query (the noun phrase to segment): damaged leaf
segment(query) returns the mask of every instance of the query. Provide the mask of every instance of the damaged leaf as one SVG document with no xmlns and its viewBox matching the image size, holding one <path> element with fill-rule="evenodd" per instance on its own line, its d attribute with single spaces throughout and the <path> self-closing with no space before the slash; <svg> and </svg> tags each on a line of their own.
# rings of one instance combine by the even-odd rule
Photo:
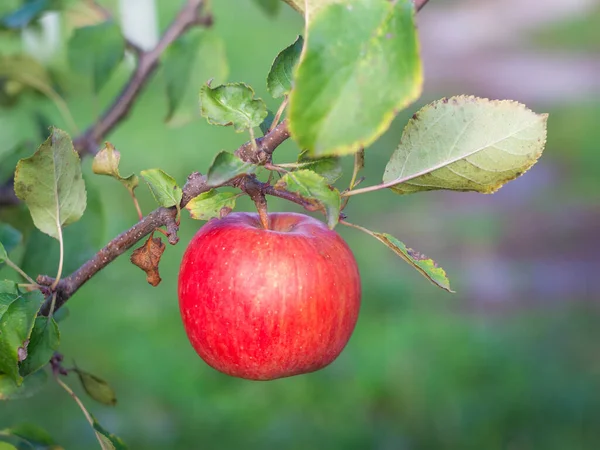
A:
<svg viewBox="0 0 600 450">
<path fill-rule="evenodd" d="M 93 160 L 92 166 L 92 170 L 95 174 L 111 176 L 121 182 L 129 191 L 133 195 L 134 189 L 138 186 L 139 182 L 137 175 L 132 174 L 127 177 L 122 177 L 119 172 L 120 154 L 111 143 L 106 142 L 104 147 L 97 153 Z"/>
<path fill-rule="evenodd" d="M 166 247 L 160 238 L 155 238 L 150 236 L 144 244 L 133 252 L 130 259 L 132 263 L 140 268 L 146 273 L 148 283 L 156 287 L 161 281 L 158 267 L 160 259 Z"/>
<path fill-rule="evenodd" d="M 221 218 L 231 212 L 235 206 L 236 200 L 242 194 L 231 192 L 218 192 L 214 189 L 201 194 L 189 201 L 185 208 L 190 211 L 190 215 L 193 219 L 202 220 L 208 220 L 215 217 Z"/>
<path fill-rule="evenodd" d="M 110 385 L 104 380 L 90 373 L 84 371 L 76 367 L 74 370 L 77 374 L 84 389 L 91 398 L 103 404 L 110 406 L 115 406 L 117 402 L 116 394 Z"/>
</svg>

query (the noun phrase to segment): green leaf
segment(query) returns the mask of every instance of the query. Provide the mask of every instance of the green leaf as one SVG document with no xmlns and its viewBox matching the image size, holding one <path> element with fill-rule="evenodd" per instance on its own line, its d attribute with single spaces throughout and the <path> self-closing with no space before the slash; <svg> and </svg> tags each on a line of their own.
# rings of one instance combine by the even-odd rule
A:
<svg viewBox="0 0 600 450">
<path fill-rule="evenodd" d="M 26 27 L 28 25 L 42 13 L 48 9 L 51 5 L 50 0 L 31 0 L 26 2 L 17 10 L 9 14 L 4 16 L 0 19 L 0 23 L 3 27 L 8 28 L 17 29 Z"/>
<path fill-rule="evenodd" d="M 200 91 L 200 99 L 201 115 L 206 118 L 210 124 L 225 126 L 233 125 L 236 132 L 242 132 L 246 130 L 260 125 L 267 116 L 267 109 L 265 103 L 260 99 L 255 99 L 253 89 L 244 83 L 229 83 L 217 87 L 213 89 L 207 84 L 203 86 Z"/>
<path fill-rule="evenodd" d="M 207 186 L 214 187 L 222 184 L 240 175 L 253 173 L 256 170 L 257 166 L 251 163 L 245 162 L 233 154 L 225 151 L 221 151 L 216 156 L 211 166 L 208 171 L 207 180 Z"/>
<path fill-rule="evenodd" d="M 31 334 L 27 348 L 27 358 L 21 363 L 20 370 L 20 374 L 24 377 L 33 373 L 46 365 L 59 346 L 60 338 L 60 334 L 58 326 L 56 322 L 53 318 L 41 317 L 37 317 Z"/>
<path fill-rule="evenodd" d="M 298 158 L 298 163 L 302 164 L 299 168 L 313 171 L 324 177 L 329 184 L 332 184 L 340 178 L 343 173 L 340 158 L 333 156 L 314 159 L 310 158 L 307 150 L 301 152 Z"/>
<path fill-rule="evenodd" d="M 413 5 L 411 0 L 386 1 L 348 0 L 323 6 L 315 14 L 311 13 L 304 53 L 296 71 L 294 90 L 291 92 L 288 118 L 291 135 L 301 147 L 309 150 L 311 154 L 317 156 L 351 154 L 369 145 L 386 131 L 397 112 L 411 103 L 420 95 L 422 84 L 422 72 L 415 27 L 413 20 Z"/>
<path fill-rule="evenodd" d="M 316 206 L 321 206 L 322 210 L 326 213 L 328 226 L 331 230 L 338 224 L 341 205 L 341 198 L 338 190 L 330 186 L 324 178 L 316 173 L 309 170 L 298 170 L 298 171 L 287 173 L 276 183 L 275 189 L 285 190 L 296 193 L 306 200 L 312 203 Z"/>
<path fill-rule="evenodd" d="M 125 42 L 118 25 L 111 21 L 76 29 L 68 44 L 68 56 L 70 66 L 78 72 L 91 77 L 94 92 L 99 92 L 124 57 L 125 47 Z"/>
<path fill-rule="evenodd" d="M 165 120 L 170 120 L 184 98 L 195 62 L 196 56 L 203 34 L 197 33 L 185 34 L 171 44 L 167 49 L 162 59 L 162 64 L 164 68 L 164 75 L 166 84 L 167 102 L 167 114 Z"/>
<path fill-rule="evenodd" d="M 268 109 L 267 114 L 267 115 L 263 121 L 260 125 L 261 132 L 265 135 L 267 134 L 272 124 L 275 117 L 274 113 Z"/>
<path fill-rule="evenodd" d="M 93 399 L 103 404 L 110 406 L 116 405 L 117 401 L 116 394 L 110 385 L 104 380 L 90 373 L 83 371 L 78 368 L 74 368 L 86 393 Z"/>
<path fill-rule="evenodd" d="M 387 165 L 383 178 L 384 183 L 389 184 L 392 190 L 400 194 L 439 189 L 493 193 L 506 183 L 520 176 L 535 164 L 541 155 L 545 145 L 547 114 L 538 115 L 519 103 L 507 100 L 498 101 L 478 98 L 471 96 L 458 96 L 437 101 L 426 106 L 414 115 L 405 128 L 400 145 Z"/>
<path fill-rule="evenodd" d="M 6 311 L 11 304 L 20 297 L 20 296 L 16 282 L 9 280 L 0 280 L 0 319 Z"/>
<path fill-rule="evenodd" d="M 46 372 L 41 370 L 23 379 L 22 385 L 18 386 L 10 376 L 6 374 L 0 374 L 0 400 L 10 400 L 23 399 L 31 397 L 41 390 L 48 378 Z"/>
<path fill-rule="evenodd" d="M 57 128 L 52 128 L 50 137 L 42 144 L 34 155 L 29 158 L 21 160 L 17 166 L 15 177 L 15 192 L 18 197 L 27 204 L 36 227 L 46 234 L 58 239 L 61 227 L 68 225 L 80 219 L 86 207 L 86 191 L 81 171 L 80 160 L 67 133 Z"/>
<path fill-rule="evenodd" d="M 183 56 L 180 51 L 175 55 L 165 55 L 163 63 L 167 93 L 168 107 L 174 110 L 168 114 L 166 119 L 169 125 L 174 127 L 184 125 L 200 118 L 198 98 L 198 85 L 210 79 L 217 84 L 226 82 L 229 72 L 225 43 L 222 37 L 213 30 L 191 29 L 184 36 L 189 40 L 186 46 L 188 61 L 183 61 Z M 189 62 L 193 63 L 188 76 L 185 76 L 185 70 L 181 70 L 180 66 Z M 192 45 L 197 41 L 196 46 Z"/>
<path fill-rule="evenodd" d="M 237 194 L 233 192 L 219 192 L 213 189 L 209 191 L 201 194 L 192 199 L 185 207 L 190 212 L 190 216 L 194 219 L 201 220 L 208 220 L 215 217 L 219 218 L 223 217 L 233 210 L 235 206 L 236 200 L 241 194 Z"/>
<path fill-rule="evenodd" d="M 21 233 L 10 225 L 4 223 L 0 223 L 0 248 L 3 247 L 6 253 L 9 253 L 21 242 L 22 238 Z M 0 263 L 2 258 L 2 250 L 0 250 Z M 6 254 L 4 255 L 6 258 Z"/>
<path fill-rule="evenodd" d="M 0 442 L 0 450 L 18 450 L 18 448 L 11 444 L 6 442 Z"/>
<path fill-rule="evenodd" d="M 86 211 L 81 220 L 63 230 L 63 246 L 64 252 L 63 273 L 71 273 L 77 269 L 94 255 L 106 242 L 106 218 L 107 212 L 97 187 L 92 183 L 87 184 L 87 204 Z M 49 237 L 34 228 L 28 235 L 25 242 L 23 255 L 19 265 L 26 273 L 33 274 L 51 273 L 56 272 L 60 251 L 60 246 L 58 241 Z"/>
<path fill-rule="evenodd" d="M 127 447 L 121 439 L 113 434 L 109 432 L 100 425 L 94 417 L 93 419 L 93 427 L 98 437 L 101 442 L 102 450 L 127 450 Z"/>
<path fill-rule="evenodd" d="M 319 9 L 327 5 L 334 3 L 340 3 L 344 0 L 283 0 L 294 9 L 301 14 L 306 15 L 306 6 L 308 6 L 308 9 L 312 16 L 315 12 Z M 310 19 L 313 17 L 307 17 Z"/>
<path fill-rule="evenodd" d="M 302 36 L 298 36 L 295 42 L 279 53 L 272 65 L 267 78 L 267 88 L 272 97 L 277 98 L 289 94 L 293 86 L 294 71 L 299 60 L 304 42 Z"/>
<path fill-rule="evenodd" d="M 95 156 L 92 165 L 92 171 L 96 174 L 111 176 L 121 182 L 129 191 L 133 196 L 134 189 L 138 186 L 139 182 L 137 175 L 132 174 L 127 177 L 122 177 L 119 172 L 120 152 L 116 150 L 112 143 L 106 142 L 104 147 Z"/>
<path fill-rule="evenodd" d="M 36 316 L 40 308 L 43 301 L 43 297 L 39 291 L 32 292 L 24 293 L 17 292 L 12 294 L 3 293 L 1 298 L 3 304 L 9 303 L 4 313 L 0 319 L 0 372 L 3 372 L 12 378 L 19 387 L 23 379 L 19 373 L 18 363 L 27 357 L 29 341 Z"/>
<path fill-rule="evenodd" d="M 6 435 L 15 437 L 27 444 L 27 446 L 20 447 L 22 448 L 42 450 L 43 449 L 56 450 L 63 448 L 55 446 L 55 442 L 51 436 L 43 429 L 35 425 L 27 423 L 19 424 L 3 430 L 0 430 L 0 435 Z"/>
<path fill-rule="evenodd" d="M 275 17 L 278 13 L 281 5 L 280 0 L 254 0 L 254 3 L 258 5 L 267 15 L 271 17 Z"/>
<path fill-rule="evenodd" d="M 179 206 L 182 198 L 182 191 L 173 178 L 160 169 L 149 169 L 141 172 L 141 176 L 145 179 L 155 199 L 160 206 L 165 207 Z"/>
<path fill-rule="evenodd" d="M 4 262 L 8 258 L 7 253 L 2 243 L 0 241 L 0 264 Z"/>
<path fill-rule="evenodd" d="M 449 281 L 444 270 L 440 267 L 432 260 L 417 252 L 410 248 L 407 248 L 405 244 L 389 234 L 373 232 L 372 235 L 391 249 L 404 260 L 411 265 L 434 284 L 443 289 L 449 292 L 453 292 L 450 287 Z"/>
</svg>

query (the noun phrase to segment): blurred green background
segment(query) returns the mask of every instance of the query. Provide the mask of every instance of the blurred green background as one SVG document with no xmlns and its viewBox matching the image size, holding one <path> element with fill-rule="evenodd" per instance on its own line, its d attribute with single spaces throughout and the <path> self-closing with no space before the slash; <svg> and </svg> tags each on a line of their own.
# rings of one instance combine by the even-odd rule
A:
<svg viewBox="0 0 600 450">
<path fill-rule="evenodd" d="M 178 246 L 167 248 L 160 265 L 163 282 L 154 289 L 125 255 L 88 282 L 69 303 L 70 317 L 61 323 L 61 351 L 68 360 L 109 381 L 118 393 L 118 404 L 114 409 L 97 404 L 85 396 L 72 375 L 70 382 L 99 421 L 134 449 L 485 449 L 542 449 L 571 450 L 600 448 L 600 288 L 591 280 L 599 274 L 600 169 L 600 57 L 600 7 L 597 2 L 573 2 L 571 9 L 554 2 L 533 1 L 515 8 L 512 2 L 431 1 L 418 17 L 426 77 L 423 99 L 399 115 L 387 134 L 367 151 L 366 184 L 377 183 L 410 115 L 429 100 L 461 93 L 523 101 L 536 112 L 550 112 L 547 148 L 540 162 L 526 175 L 492 195 L 433 192 L 404 197 L 383 191 L 353 198 L 347 210 L 350 221 L 390 233 L 439 262 L 447 270 L 456 294 L 448 294 L 434 287 L 382 245 L 355 230 L 338 228 L 355 252 L 363 277 L 363 306 L 357 328 L 347 348 L 335 363 L 320 372 L 271 382 L 251 382 L 220 375 L 202 362 L 189 345 L 180 322 L 176 291 L 178 265 L 186 243 L 202 223 L 183 218 Z M 180 127 L 165 125 L 164 80 L 160 71 L 152 80 L 127 119 L 108 139 L 122 152 L 121 174 L 159 166 L 183 184 L 191 170 L 205 171 L 218 150 L 233 150 L 248 138 L 228 128 L 212 127 L 198 118 Z M 225 68 L 213 46 L 207 46 L 202 68 L 190 87 L 192 105 L 199 85 L 208 79 L 248 82 L 273 110 L 279 105 L 268 97 L 264 80 L 274 56 L 302 31 L 302 19 L 285 5 L 276 19 L 267 18 L 251 1 L 214 1 L 213 41 L 220 35 L 227 60 Z M 74 269 L 109 239 L 134 224 L 137 216 L 125 189 L 112 179 L 91 175 L 89 157 L 83 162 L 91 200 L 84 221 L 65 230 L 69 258 L 67 270 Z M 96 448 L 95 437 L 76 404 L 52 381 L 39 395 L 27 400 L 0 403 L 0 428 L 25 421 L 42 425 L 68 450 Z M 51 61 L 57 85 L 66 91 L 68 104 L 81 130 L 94 121 L 130 73 L 132 67 L 125 62 L 98 97 L 92 94 L 89 81 L 70 72 L 62 49 Z M 30 94 L 12 109 L 0 108 L 0 135 L 5 142 L 29 136 L 35 147 L 40 141 L 38 113 L 74 134 L 50 102 Z M 54 273 L 57 262 L 52 240 L 33 233 L 16 254 L 29 274 Z M 164 29 L 183 2 L 158 0 L 160 29 Z M 0 220 L 16 223 L 30 219 L 21 209 L 0 208 Z M 1 34 L 1 53 L 19 52 L 21 41 Z M 294 161 L 297 150 L 290 141 L 277 151 L 277 161 Z M 145 185 L 137 189 L 144 212 L 155 207 Z M 72 13 L 63 19 L 65 37 L 82 18 Z M 271 211 L 297 208 L 274 199 L 269 202 Z M 117 11 L 115 1 L 100 2 Z M 248 202 L 240 202 L 241 209 L 252 209 Z"/>
</svg>

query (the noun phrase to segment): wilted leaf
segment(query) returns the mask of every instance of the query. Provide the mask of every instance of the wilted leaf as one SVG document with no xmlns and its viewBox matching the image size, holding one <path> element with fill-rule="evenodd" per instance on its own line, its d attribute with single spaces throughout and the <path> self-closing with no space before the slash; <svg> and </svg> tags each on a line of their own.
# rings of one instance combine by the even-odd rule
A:
<svg viewBox="0 0 600 450">
<path fill-rule="evenodd" d="M 280 9 L 281 4 L 279 0 L 254 0 L 254 3 L 258 5 L 268 16 L 273 17 L 277 15 Z"/>
<path fill-rule="evenodd" d="M 122 183 L 129 191 L 132 195 L 134 190 L 139 185 L 139 179 L 134 173 L 127 177 L 122 177 L 119 172 L 120 154 L 111 143 L 106 142 L 104 147 L 95 155 L 92 165 L 92 169 L 95 174 L 106 175 L 113 177 Z"/>
<path fill-rule="evenodd" d="M 301 165 L 301 169 L 310 170 L 317 173 L 326 179 L 329 184 L 332 184 L 340 178 L 343 173 L 340 158 L 335 156 L 312 159 L 308 156 L 308 151 L 302 151 L 298 157 L 298 161 Z"/>
<path fill-rule="evenodd" d="M 298 36 L 295 42 L 286 48 L 278 54 L 273 63 L 267 78 L 267 88 L 270 94 L 275 98 L 287 95 L 292 90 L 294 71 L 299 60 L 304 42 L 302 36 Z"/>
<path fill-rule="evenodd" d="M 311 15 L 304 53 L 297 68 L 290 100 L 288 119 L 291 134 L 301 148 L 308 149 L 313 156 L 351 154 L 369 145 L 385 132 L 398 111 L 414 101 L 420 95 L 422 83 L 422 72 L 413 15 L 412 0 L 384 1 L 360 0 L 348 0 L 341 3 L 327 4 Z"/>
<path fill-rule="evenodd" d="M 324 178 L 316 173 L 309 170 L 298 170 L 298 171 L 287 173 L 276 183 L 275 189 L 285 190 L 296 193 L 309 202 L 320 205 L 326 214 L 329 228 L 333 229 L 338 224 L 341 205 L 341 198 L 338 190 L 330 186 Z"/>
<path fill-rule="evenodd" d="M 6 257 L 6 254 L 11 252 L 22 240 L 22 236 L 20 232 L 11 226 L 4 223 L 0 223 L 0 262 L 2 262 L 3 255 L 2 248 L 5 250 L 4 257 Z"/>
<path fill-rule="evenodd" d="M 20 374 L 24 377 L 32 373 L 45 366 L 59 346 L 60 336 L 58 325 L 54 319 L 40 316 L 36 318 L 34 326 L 29 339 L 29 343 L 27 347 L 27 356 L 21 364 L 20 369 Z"/>
<path fill-rule="evenodd" d="M 80 219 L 86 207 L 86 191 L 81 171 L 80 160 L 67 133 L 57 128 L 52 128 L 50 137 L 41 145 L 34 155 L 29 158 L 21 160 L 17 166 L 15 177 L 15 192 L 18 197 L 27 204 L 36 227 L 45 233 L 57 239 L 59 235 L 59 229 Z"/>
<path fill-rule="evenodd" d="M 4 305 L 9 303 L 0 320 L 0 371 L 10 376 L 19 387 L 23 379 L 19 373 L 18 363 L 27 355 L 27 348 L 35 319 L 43 301 L 43 297 L 39 291 L 33 291 L 25 293 L 16 292 L 0 294 Z"/>
<path fill-rule="evenodd" d="M 146 273 L 148 283 L 153 286 L 157 286 L 161 280 L 158 267 L 160 259 L 165 249 L 165 245 L 160 238 L 149 237 L 147 241 L 142 246 L 135 250 L 134 250 L 130 259 L 132 263 L 140 268 Z"/>
<path fill-rule="evenodd" d="M 110 385 L 104 380 L 90 373 L 83 371 L 78 368 L 74 368 L 86 393 L 93 399 L 105 405 L 114 406 L 117 402 L 116 394 Z"/>
<path fill-rule="evenodd" d="M 40 370 L 24 378 L 22 383 L 19 387 L 10 376 L 6 374 L 0 374 L 0 400 L 11 400 L 28 398 L 36 394 L 43 387 L 47 380 L 47 375 L 45 371 Z"/>
<path fill-rule="evenodd" d="M 68 44 L 68 55 L 70 66 L 80 73 L 91 76 L 94 91 L 99 92 L 109 79 L 111 74 L 124 57 L 125 47 L 125 42 L 118 25 L 111 21 L 76 29 Z"/>
<path fill-rule="evenodd" d="M 207 178 L 207 186 L 218 186 L 240 175 L 253 173 L 256 169 L 257 166 L 251 163 L 245 162 L 236 156 L 226 151 L 221 151 L 216 156 L 211 166 L 208 171 Z"/>
<path fill-rule="evenodd" d="M 190 216 L 194 219 L 201 220 L 208 220 L 214 217 L 221 218 L 231 212 L 235 206 L 236 200 L 241 194 L 237 194 L 233 192 L 219 192 L 214 189 L 201 194 L 191 200 L 185 207 L 190 212 Z"/>
<path fill-rule="evenodd" d="M 127 450 L 127 447 L 121 439 L 113 434 L 109 432 L 100 425 L 94 417 L 93 419 L 93 427 L 101 442 L 102 448 L 104 450 Z"/>
<path fill-rule="evenodd" d="M 206 118 L 210 124 L 225 126 L 233 125 L 236 132 L 241 132 L 260 125 L 267 115 L 267 109 L 265 103 L 260 99 L 254 99 L 254 90 L 244 83 L 229 83 L 217 87 L 213 89 L 207 84 L 203 86 L 200 91 L 200 99 L 201 115 Z"/>
<path fill-rule="evenodd" d="M 400 145 L 393 155 L 387 166 L 383 177 L 384 183 L 391 184 L 391 189 L 401 194 L 440 189 L 493 193 L 503 185 L 524 173 L 535 163 L 542 153 L 545 144 L 547 114 L 538 115 L 518 102 L 505 100 L 496 101 L 468 96 L 458 96 L 437 101 L 426 106 L 414 115 L 405 128 Z"/>
<path fill-rule="evenodd" d="M 26 27 L 28 25 L 42 13 L 50 8 L 51 4 L 50 0 L 30 0 L 22 3 L 24 4 L 18 9 L 4 16 L 0 19 L 0 23 L 3 27 L 15 29 Z"/>
<path fill-rule="evenodd" d="M 181 189 L 173 178 L 160 169 L 149 169 L 141 172 L 141 176 L 145 179 L 155 199 L 160 206 L 167 207 L 177 206 L 180 204 L 183 194 Z"/>
</svg>

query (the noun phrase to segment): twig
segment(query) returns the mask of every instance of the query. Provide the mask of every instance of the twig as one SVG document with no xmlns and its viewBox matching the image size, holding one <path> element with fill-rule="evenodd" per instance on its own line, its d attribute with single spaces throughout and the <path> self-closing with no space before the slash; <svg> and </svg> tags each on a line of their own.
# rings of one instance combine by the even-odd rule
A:
<svg viewBox="0 0 600 450">
<path fill-rule="evenodd" d="M 136 69 L 120 94 L 101 117 L 99 121 L 90 127 L 74 140 L 74 145 L 79 154 L 95 154 L 99 144 L 112 129 L 127 116 L 136 99 L 158 67 L 160 57 L 166 48 L 192 26 L 199 25 L 208 26 L 212 25 L 212 17 L 208 15 L 201 15 L 201 11 L 204 5 L 205 0 L 188 0 L 159 41 L 155 48 L 146 52 L 140 52 Z"/>
<path fill-rule="evenodd" d="M 414 3 L 415 9 L 417 12 L 421 10 L 428 2 L 428 0 L 414 0 Z"/>
<path fill-rule="evenodd" d="M 275 149 L 290 136 L 286 120 L 284 120 L 265 136 L 257 139 L 255 142 L 257 147 L 256 151 L 251 141 L 241 146 L 235 153 L 239 157 L 243 160 L 251 163 L 263 165 L 271 162 L 272 154 Z"/>
</svg>

